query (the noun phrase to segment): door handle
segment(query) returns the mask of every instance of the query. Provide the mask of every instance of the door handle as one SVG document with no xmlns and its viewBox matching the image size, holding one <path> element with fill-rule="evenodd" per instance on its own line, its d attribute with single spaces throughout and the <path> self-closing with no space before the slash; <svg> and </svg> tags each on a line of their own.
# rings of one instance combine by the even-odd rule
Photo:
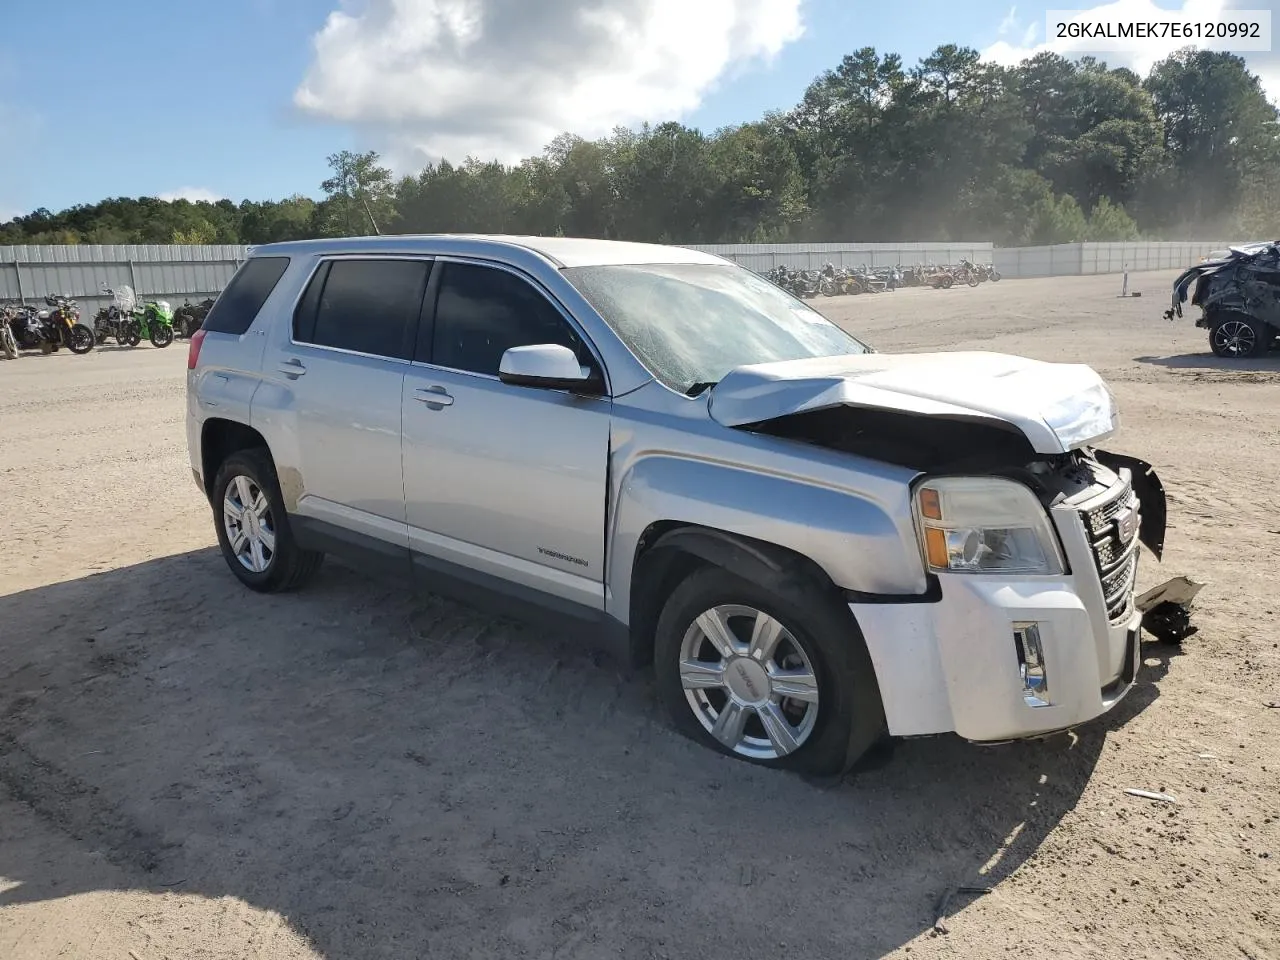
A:
<svg viewBox="0 0 1280 960">
<path fill-rule="evenodd" d="M 290 379 L 296 379 L 305 374 L 306 368 L 304 364 L 295 358 L 279 362 L 276 369 Z"/>
<path fill-rule="evenodd" d="M 415 399 L 426 404 L 429 409 L 437 410 L 453 405 L 454 399 L 443 386 L 435 385 L 425 388 L 415 389 Z"/>
</svg>

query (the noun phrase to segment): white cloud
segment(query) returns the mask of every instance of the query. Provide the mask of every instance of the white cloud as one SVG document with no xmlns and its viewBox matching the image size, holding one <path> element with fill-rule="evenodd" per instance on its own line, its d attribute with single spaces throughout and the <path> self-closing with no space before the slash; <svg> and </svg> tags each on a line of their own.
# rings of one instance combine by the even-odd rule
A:
<svg viewBox="0 0 1280 960">
<path fill-rule="evenodd" d="M 537 153 L 558 134 L 567 131 L 589 137 L 605 135 L 616 126 L 686 117 L 719 80 L 751 62 L 767 61 L 802 34 L 801 0 L 598 0 L 590 5 L 578 0 L 368 0 L 361 14 L 335 10 L 314 39 L 314 58 L 294 98 L 296 106 L 312 115 L 365 127 L 395 162 L 445 156 L 458 161 L 468 155 L 511 162 Z"/>
<path fill-rule="evenodd" d="M 193 202 L 214 202 L 223 199 L 220 195 L 206 188 L 185 186 L 177 189 L 159 194 L 158 199 L 168 202 L 180 199 L 184 199 Z"/>
<path fill-rule="evenodd" d="M 1094 21 L 1160 21 L 1171 10 L 1179 10 L 1198 19 L 1212 19 L 1230 10 L 1267 9 L 1267 0 L 1186 0 L 1162 9 L 1150 0 L 1113 0 L 1078 12 L 1078 17 Z M 1010 66 L 1044 51 L 1057 52 L 1070 57 L 1077 56 L 1068 45 L 1071 41 L 1054 39 L 1037 44 L 1033 42 L 1043 23 L 1043 11 L 1034 14 L 1040 19 L 1029 23 L 1021 41 L 1017 44 L 1001 38 L 982 51 L 983 58 Z M 1180 39 L 1144 40 L 1142 50 L 1108 52 L 1096 54 L 1112 66 L 1126 66 L 1145 77 L 1154 64 L 1180 48 L 1196 44 Z M 1258 74 L 1267 95 L 1274 101 L 1280 100 L 1280 47 L 1268 53 L 1250 52 L 1240 53 L 1254 73 Z M 1018 29 L 1015 7 L 1000 25 L 997 36 L 1004 37 Z M 1273 23 L 1273 30 L 1280 27 L 1280 23 Z"/>
<path fill-rule="evenodd" d="M 1018 23 L 1017 10 L 1017 6 L 1012 6 L 1002 21 L 998 29 L 998 35 L 1003 37 L 1007 35 L 1017 28 Z"/>
</svg>

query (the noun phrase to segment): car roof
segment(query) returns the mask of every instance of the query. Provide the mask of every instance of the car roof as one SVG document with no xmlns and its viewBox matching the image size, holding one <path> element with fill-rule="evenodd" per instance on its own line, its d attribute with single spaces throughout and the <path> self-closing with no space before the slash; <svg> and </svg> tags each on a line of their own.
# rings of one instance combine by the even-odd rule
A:
<svg viewBox="0 0 1280 960">
<path fill-rule="evenodd" d="M 250 256 L 287 255 L 320 255 L 328 253 L 405 253 L 474 255 L 478 253 L 531 252 L 538 254 L 558 267 L 635 264 L 725 264 L 724 259 L 708 253 L 679 246 L 583 238 L 466 234 L 433 234 L 429 235 L 395 235 L 280 242 L 252 247 Z"/>
</svg>

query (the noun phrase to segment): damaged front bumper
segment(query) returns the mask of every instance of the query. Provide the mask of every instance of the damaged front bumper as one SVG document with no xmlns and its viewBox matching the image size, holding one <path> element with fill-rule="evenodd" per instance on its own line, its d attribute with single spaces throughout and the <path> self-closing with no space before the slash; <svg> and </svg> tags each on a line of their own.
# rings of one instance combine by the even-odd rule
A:
<svg viewBox="0 0 1280 960">
<path fill-rule="evenodd" d="M 1061 576 L 1011 577 L 940 573 L 937 602 L 904 604 L 850 603 L 875 665 L 890 734 L 900 737 L 950 732 L 975 741 L 996 741 L 1032 737 L 1080 725 L 1112 709 L 1133 686 L 1141 663 L 1139 641 L 1143 615 L 1134 597 L 1140 541 L 1159 557 L 1165 534 L 1165 497 L 1158 479 L 1147 463 L 1097 452 L 1104 479 L 1054 503 L 1049 511 L 1071 571 Z"/>
</svg>

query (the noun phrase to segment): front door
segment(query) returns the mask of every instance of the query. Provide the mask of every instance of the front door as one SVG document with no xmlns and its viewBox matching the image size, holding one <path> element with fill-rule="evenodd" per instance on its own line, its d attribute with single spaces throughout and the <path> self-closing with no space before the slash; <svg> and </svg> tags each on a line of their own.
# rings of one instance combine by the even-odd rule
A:
<svg viewBox="0 0 1280 960">
<path fill-rule="evenodd" d="M 606 481 L 611 407 L 608 399 L 505 384 L 497 378 L 500 357 L 508 347 L 557 342 L 577 350 L 581 359 L 595 363 L 574 326 L 541 289 L 514 271 L 481 263 L 450 261 L 437 264 L 433 324 L 431 302 L 425 311 L 416 361 L 406 375 L 403 388 L 404 478 L 410 546 L 423 559 L 442 561 L 596 611 L 604 609 Z"/>
</svg>

